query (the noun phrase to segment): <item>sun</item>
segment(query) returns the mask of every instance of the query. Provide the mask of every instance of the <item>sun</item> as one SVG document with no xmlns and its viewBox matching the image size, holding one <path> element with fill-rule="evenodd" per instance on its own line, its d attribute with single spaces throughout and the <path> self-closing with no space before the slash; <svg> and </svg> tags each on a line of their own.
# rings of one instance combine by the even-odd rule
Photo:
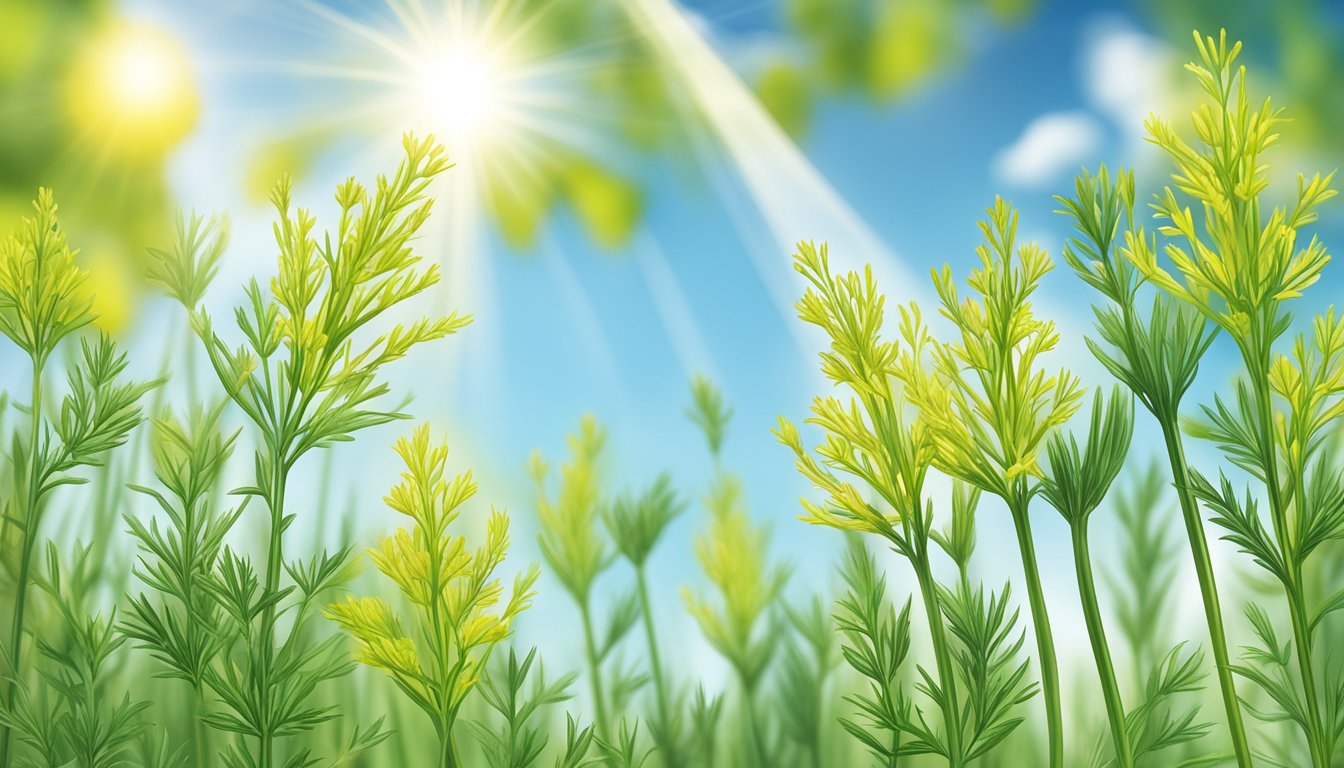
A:
<svg viewBox="0 0 1344 768">
<path fill-rule="evenodd" d="M 499 58 L 486 47 L 475 42 L 459 40 L 417 55 L 411 66 L 411 89 L 422 121 L 453 145 L 466 149 L 478 146 L 497 124 L 501 115 L 503 92 Z"/>
<path fill-rule="evenodd" d="M 195 125 L 200 107 L 196 86 L 189 70 L 189 57 L 181 44 L 166 32 L 154 26 L 137 22 L 117 22 L 98 34 L 82 52 L 71 68 L 65 87 L 66 103 L 72 117 L 83 133 L 105 145 L 107 149 L 121 155 L 138 156 L 159 154 L 176 145 Z"/>
</svg>

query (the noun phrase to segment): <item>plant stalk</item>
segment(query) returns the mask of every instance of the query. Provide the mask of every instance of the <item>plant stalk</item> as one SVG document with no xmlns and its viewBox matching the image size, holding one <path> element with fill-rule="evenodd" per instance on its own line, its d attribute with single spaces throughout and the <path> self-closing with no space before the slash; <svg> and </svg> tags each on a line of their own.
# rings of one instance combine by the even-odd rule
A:
<svg viewBox="0 0 1344 768">
<path fill-rule="evenodd" d="M 1252 768 L 1251 753 L 1246 735 L 1230 660 L 1217 586 L 1201 514 L 1190 484 L 1189 468 L 1184 452 L 1182 439 L 1175 418 L 1159 416 L 1158 420 L 1163 434 L 1174 484 L 1187 534 L 1199 586 L 1228 726 L 1239 768 Z"/>
<path fill-rule="evenodd" d="M 636 568 L 637 584 L 649 652 L 649 662 L 652 669 L 658 708 L 667 743 L 659 745 L 663 754 L 663 764 L 669 768 L 680 765 L 677 747 L 672 731 L 671 708 L 661 663 L 648 589 L 644 563 L 640 563 Z"/>
<path fill-rule="evenodd" d="M 262 664 L 259 683 L 262 690 L 263 706 L 260 740 L 259 768 L 272 768 L 274 748 L 274 725 L 271 721 L 271 699 L 272 695 L 271 668 L 274 653 L 276 620 L 275 603 L 268 598 L 278 592 L 283 556 L 284 505 L 287 474 L 282 456 L 274 456 L 274 474 L 270 497 L 267 499 L 271 514 L 265 589 L 262 595 L 269 600 L 263 615 L 260 639 Z"/>
<path fill-rule="evenodd" d="M 596 731 L 604 736 L 608 733 L 606 712 L 604 700 L 600 666 L 593 634 L 591 614 L 586 595 L 585 599 L 580 602 L 580 607 L 590 674 L 589 677 L 596 715 Z"/>
<path fill-rule="evenodd" d="M 1079 589 L 1089 637 L 1101 685 L 1115 751 L 1117 765 L 1121 768 L 1133 768 L 1135 764 L 1130 743 L 1125 712 L 1098 603 L 1090 557 L 1086 517 L 1071 525 L 1073 549 Z"/>
<path fill-rule="evenodd" d="M 1275 537 L 1289 570 L 1289 579 L 1284 585 L 1293 630 L 1297 660 L 1307 707 L 1305 733 L 1314 768 L 1329 768 L 1331 748 L 1324 735 L 1312 655 L 1313 640 L 1302 588 L 1301 563 L 1292 545 L 1292 533 L 1287 506 L 1280 488 L 1272 427 L 1274 414 L 1269 376 L 1268 343 L 1260 345 L 1265 351 L 1259 365 L 1252 365 L 1260 356 L 1248 354 L 1249 350 L 1242 349 L 1247 370 L 1251 373 L 1252 385 L 1259 414 L 1258 435 L 1264 455 L 1262 463 Z"/>
<path fill-rule="evenodd" d="M 1014 523 L 1024 570 L 1038 652 L 1043 696 L 1046 710 L 1049 763 L 1050 768 L 1064 768 L 1062 713 L 1060 699 L 1057 659 L 1028 516 L 1028 504 L 1024 501 L 1015 501 L 1010 507 Z"/>
<path fill-rule="evenodd" d="M 958 712 L 959 701 L 956 686 L 956 673 L 952 668 L 951 657 L 948 647 L 944 622 L 929 563 L 927 544 L 921 544 L 912 562 L 920 588 L 921 600 L 924 605 L 940 683 L 944 688 L 942 711 L 947 738 L 949 768 L 959 768 L 964 764 L 961 741 L 962 730 Z"/>
<path fill-rule="evenodd" d="M 23 520 L 20 563 L 16 581 L 9 656 L 14 676 L 6 685 L 5 708 L 7 712 L 13 712 L 16 690 L 20 682 L 23 668 L 21 661 L 24 619 L 26 607 L 26 595 L 30 573 L 32 553 L 35 531 L 40 521 L 38 507 L 40 503 L 38 443 L 41 429 L 43 359 L 34 355 L 30 410 L 30 433 L 28 451 L 28 484 Z M 0 733 L 0 766 L 8 766 L 12 730 L 6 726 Z"/>
</svg>

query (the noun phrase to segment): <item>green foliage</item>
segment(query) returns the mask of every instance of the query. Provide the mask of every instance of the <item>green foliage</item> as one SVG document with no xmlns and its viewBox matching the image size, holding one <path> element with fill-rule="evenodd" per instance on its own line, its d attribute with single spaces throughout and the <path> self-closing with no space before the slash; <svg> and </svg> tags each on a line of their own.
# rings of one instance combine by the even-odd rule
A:
<svg viewBox="0 0 1344 768">
<path fill-rule="evenodd" d="M 475 734 L 490 765 L 502 768 L 527 768 L 537 764 L 548 742 L 548 736 L 534 721 L 544 708 L 569 700 L 567 690 L 577 676 L 569 674 L 551 683 L 547 682 L 535 647 L 520 661 L 511 647 L 507 658 L 491 673 L 487 673 L 480 686 L 482 697 L 503 721 L 497 730 L 478 722 L 473 723 Z M 571 720 L 566 755 L 577 754 L 579 737 Z M 528 681 L 535 661 L 536 674 L 529 688 Z M 575 759 L 562 756 L 559 765 L 564 765 L 564 759 Z"/>
<path fill-rule="evenodd" d="M 336 708 L 309 702 L 318 685 L 350 671 L 337 635 L 318 641 L 306 627 L 315 605 L 350 577 L 350 548 L 317 554 L 307 561 L 286 561 L 282 537 L 295 518 L 284 511 L 288 478 L 295 464 L 310 450 L 350 440 L 355 432 L 403 417 L 376 407 L 389 386 L 378 379 L 383 366 L 404 356 L 416 345 L 453 333 L 471 320 L 455 315 L 394 327 L 357 346 L 355 339 L 383 314 L 438 282 L 437 266 L 421 270 L 409 244 L 429 215 L 431 202 L 424 199 L 426 187 L 448 164 L 439 145 L 407 136 L 403 141 L 406 158 L 392 178 L 380 177 L 373 193 L 351 178 L 338 187 L 339 222 L 335 231 L 319 240 L 314 234 L 315 219 L 305 208 L 292 209 L 291 183 L 285 178 L 276 187 L 271 199 L 281 219 L 273 229 L 279 250 L 278 269 L 267 298 L 255 278 L 246 287 L 247 302 L 234 315 L 247 344 L 233 349 L 215 332 L 211 315 L 191 302 L 200 298 L 224 247 L 224 228 L 180 217 L 177 244 L 171 251 L 155 253 L 154 278 L 189 309 L 192 327 L 206 348 L 211 366 L 229 399 L 254 423 L 262 439 L 254 457 L 255 483 L 233 493 L 261 498 L 271 515 L 263 573 L 247 557 L 225 546 L 207 583 L 225 621 L 213 631 L 222 638 L 222 649 L 204 678 L 222 706 L 204 716 L 211 727 L 256 739 L 255 753 L 241 739 L 223 755 L 227 765 L 271 767 L 276 761 L 274 739 L 306 732 L 338 716 Z M 356 729 L 355 752 L 376 744 L 385 734 Z M 316 761 L 307 749 L 297 749 L 284 764 L 303 767 Z M 288 621 L 285 633 L 278 623 L 283 615 Z"/>
<path fill-rule="evenodd" d="M 642 568 L 667 527 L 685 509 L 673 489 L 670 476 L 662 474 L 642 493 L 636 496 L 629 494 L 620 496 L 601 510 L 603 522 L 617 551 L 636 568 Z"/>
<path fill-rule="evenodd" d="M 727 426 L 732 416 L 732 409 L 727 406 L 718 387 L 709 379 L 702 375 L 696 375 L 692 381 L 692 402 L 686 413 L 687 417 L 703 432 L 711 454 L 716 460 L 720 457 Z"/>
<path fill-rule="evenodd" d="M 1170 605 L 1175 577 L 1176 564 L 1171 562 L 1177 546 L 1170 541 L 1169 516 L 1172 510 L 1163 501 L 1167 483 L 1156 463 L 1149 465 L 1122 485 L 1114 497 L 1114 508 L 1121 527 L 1122 539 L 1120 569 L 1110 580 L 1112 601 L 1118 625 L 1129 649 L 1131 665 L 1136 671 L 1150 668 L 1158 662 L 1159 637 L 1170 622 Z"/>
<path fill-rule="evenodd" d="M 537 485 L 536 503 L 542 531 L 538 540 L 548 566 L 575 600 L 582 604 L 587 602 L 595 579 L 609 564 L 611 555 L 606 548 L 606 543 L 595 531 L 600 512 L 598 462 L 606 436 L 594 417 L 588 415 L 581 421 L 577 432 L 569 437 L 569 447 L 573 457 L 572 462 L 561 467 L 559 491 L 554 501 L 548 499 L 545 488 L 549 467 L 539 452 L 534 452 L 528 463 L 528 471 Z"/>
<path fill-rule="evenodd" d="M 1039 474 L 1038 452 L 1052 430 L 1067 421 L 1078 408 L 1083 392 L 1076 377 L 1063 369 L 1051 375 L 1039 368 L 1039 357 L 1055 348 L 1060 338 L 1053 322 L 1036 319 L 1029 300 L 1052 265 L 1045 251 L 1033 243 L 1016 246 L 1017 212 L 999 197 L 980 226 L 987 243 L 976 248 L 980 263 L 966 281 L 974 296 L 962 298 L 949 266 L 933 273 L 943 315 L 955 324 L 959 341 L 933 345 L 934 375 L 919 379 L 911 395 L 931 433 L 936 467 L 1003 499 L 1012 507 L 1024 505 L 1031 494 L 1030 479 Z"/>
<path fill-rule="evenodd" d="M 4 532 L 16 531 L 18 557 L 10 635 L 6 658 L 8 673 L 4 701 L 6 711 L 14 711 L 16 691 L 23 683 L 26 606 L 31 563 L 39 541 L 48 495 L 57 487 L 86 483 L 76 470 L 102 465 L 106 453 L 124 444 L 141 419 L 139 400 L 159 382 L 127 382 L 123 376 L 128 362 L 104 333 L 95 342 L 80 338 L 81 354 L 67 372 L 68 389 L 54 418 L 43 415 L 44 368 L 61 341 L 94 319 L 80 293 L 88 276 L 74 265 L 74 257 L 56 218 L 57 209 L 51 191 L 43 189 L 35 205 L 36 217 L 24 219 L 19 231 L 0 244 L 0 331 L 30 357 L 32 380 L 27 444 L 21 443 L 16 433 L 10 455 L 14 481 L 4 520 Z M 12 729 L 8 724 L 0 735 L 0 764 L 9 762 Z"/>
<path fill-rule="evenodd" d="M 697 559 L 717 593 L 717 600 L 683 587 L 682 596 L 686 606 L 713 647 L 724 656 L 748 691 L 754 691 L 771 659 L 776 646 L 761 630 L 764 617 L 786 582 L 789 572 L 787 566 L 771 563 L 768 553 L 768 529 L 753 523 L 745 506 L 741 484 L 734 476 L 720 475 L 703 500 L 711 518 L 709 528 L 696 537 L 695 548 Z"/>
<path fill-rule="evenodd" d="M 910 723 L 910 703 L 901 690 L 900 670 L 910 649 L 910 614 L 911 600 L 907 600 L 899 614 L 886 596 L 885 573 L 878 573 L 875 560 L 858 539 L 851 539 L 840 574 L 850 590 L 836 605 L 836 627 L 844 639 L 841 652 L 848 665 L 868 680 L 868 691 L 849 695 L 846 700 L 857 707 L 863 722 L 842 717 L 841 725 L 885 765 L 893 765 L 903 753 L 904 728 Z"/>
<path fill-rule="evenodd" d="M 19 765 L 63 765 L 71 763 L 82 768 L 112 768 L 134 765 L 130 747 L 147 725 L 140 715 L 151 705 L 146 701 L 132 699 L 128 691 L 118 697 L 112 688 L 119 650 L 126 640 L 114 630 L 115 616 L 88 616 L 84 612 L 86 606 L 64 580 L 55 546 L 47 544 L 47 573 L 34 579 L 59 614 L 61 631 L 48 638 L 38 638 L 35 643 L 42 658 L 36 663 L 42 686 L 37 694 L 20 679 L 15 703 L 0 714 L 0 720 L 33 754 L 20 760 Z M 89 555 L 86 547 L 77 554 L 76 560 Z"/>
<path fill-rule="evenodd" d="M 1086 447 L 1081 451 L 1073 434 L 1053 434 L 1047 446 L 1050 467 L 1041 482 L 1041 495 L 1072 525 L 1086 525 L 1088 517 L 1100 506 L 1124 465 L 1133 432 L 1133 402 L 1116 387 L 1108 400 L 1099 388 L 1094 397 Z"/>
<path fill-rule="evenodd" d="M 1344 516 L 1335 458 L 1323 439 L 1344 410 L 1338 399 L 1340 377 L 1344 375 L 1344 325 L 1331 310 L 1315 319 L 1312 333 L 1296 336 L 1287 355 L 1275 349 L 1293 321 L 1285 305 L 1317 281 L 1330 255 L 1316 237 L 1299 246 L 1299 231 L 1316 220 L 1318 206 L 1335 196 L 1330 175 L 1299 176 L 1294 202 L 1262 212 L 1262 199 L 1270 181 L 1264 154 L 1277 140 L 1281 113 L 1267 100 L 1256 107 L 1247 95 L 1245 68 L 1235 65 L 1242 46 L 1228 43 L 1225 31 L 1216 39 L 1194 35 L 1201 61 L 1187 65 L 1207 97 L 1192 115 L 1198 146 L 1189 145 L 1165 119 L 1148 120 L 1149 137 L 1177 167 L 1172 182 L 1153 202 L 1166 241 L 1162 249 L 1179 278 L 1157 264 L 1157 250 L 1146 240 L 1132 242 L 1126 255 L 1149 282 L 1221 328 L 1233 341 L 1242 357 L 1244 378 L 1237 383 L 1231 404 L 1218 395 L 1186 431 L 1219 445 L 1227 459 L 1263 485 L 1272 529 L 1266 530 L 1249 489 L 1242 499 L 1223 472 L 1216 483 L 1192 472 L 1191 491 L 1214 512 L 1213 522 L 1228 531 L 1226 536 L 1283 585 L 1294 640 L 1282 650 L 1296 659 L 1297 681 L 1276 682 L 1291 661 L 1275 646 L 1270 653 L 1248 652 L 1237 670 L 1272 698 L 1279 709 L 1262 714 L 1299 725 L 1313 766 L 1329 766 L 1339 737 L 1333 703 L 1344 682 L 1322 672 L 1314 651 L 1316 608 L 1309 604 L 1301 576 L 1307 559 L 1323 542 L 1344 537 Z M 1192 201 L 1204 214 L 1198 223 L 1189 206 Z M 1251 620 L 1262 640 L 1269 642 L 1254 616 Z"/>
<path fill-rule="evenodd" d="M 829 718 L 830 678 L 839 661 L 836 624 L 825 602 L 819 595 L 801 607 L 785 605 L 784 611 L 790 631 L 779 665 L 778 716 L 784 737 L 798 745 L 811 759 L 814 766 L 824 762 L 826 725 Z"/>
<path fill-rule="evenodd" d="M 877 534 L 909 561 L 918 581 L 936 661 L 936 675 L 919 666 L 916 690 L 942 713 L 940 730 L 898 685 L 896 673 L 909 647 L 909 602 L 899 618 L 884 600 L 885 585 L 861 547 L 852 551 L 844 574 L 851 590 L 836 620 L 851 640 L 844 653 L 849 664 L 869 681 L 873 695 L 852 697 L 864 721 L 846 720 L 846 729 L 888 765 L 905 755 L 940 754 L 956 767 L 989 753 L 1022 721 L 1012 710 L 1035 694 L 1037 688 L 1025 680 L 1026 664 L 1017 660 L 1022 642 L 1012 638 L 1017 615 L 1008 613 L 1008 591 L 985 598 L 984 589 L 972 586 L 967 575 L 974 544 L 974 519 L 980 491 L 959 483 L 954 485 L 951 527 L 935 532 L 932 501 L 925 497 L 924 484 L 938 450 L 922 409 L 916 419 L 907 418 L 909 392 L 934 389 L 933 374 L 927 368 L 929 350 L 935 347 L 915 304 L 900 308 L 899 342 L 882 338 L 885 299 L 867 267 L 863 274 L 831 275 L 826 248 L 800 244 L 795 266 L 810 284 L 798 306 L 800 318 L 826 330 L 832 346 L 820 355 L 824 374 L 853 393 L 847 404 L 834 397 L 816 398 L 809 422 L 824 429 L 827 438 L 816 450 L 820 462 L 805 449 L 797 428 L 782 418 L 775 435 L 793 450 L 799 471 L 829 496 L 824 505 L 803 500 L 806 522 Z M 934 582 L 929 541 L 937 543 L 957 564 L 961 578 L 953 589 Z M 882 504 L 871 502 L 840 473 L 860 481 Z"/>
</svg>

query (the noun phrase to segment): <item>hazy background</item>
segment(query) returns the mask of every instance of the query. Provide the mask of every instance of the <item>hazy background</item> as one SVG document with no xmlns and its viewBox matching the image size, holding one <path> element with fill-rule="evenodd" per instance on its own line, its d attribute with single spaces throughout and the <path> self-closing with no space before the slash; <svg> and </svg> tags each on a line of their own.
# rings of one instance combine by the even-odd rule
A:
<svg viewBox="0 0 1344 768">
<path fill-rule="evenodd" d="M 329 226 L 334 184 L 352 173 L 365 180 L 394 167 L 403 130 L 437 131 L 459 164 L 432 188 L 439 201 L 419 253 L 444 266 L 446 281 L 413 310 L 474 313 L 473 326 L 395 366 L 394 391 L 415 396 L 409 410 L 451 439 L 455 467 L 476 469 L 483 499 L 514 512 L 518 561 L 536 558 L 531 485 L 521 467 L 533 448 L 562 461 L 565 435 L 589 411 L 610 428 L 608 489 L 625 491 L 669 470 L 690 504 L 651 561 L 662 629 L 686 638 L 685 652 L 697 663 L 710 655 L 676 595 L 681 585 L 701 583 L 691 546 L 711 465 L 699 434 L 684 418 L 690 376 L 701 371 L 719 382 L 734 410 L 724 465 L 743 475 L 754 517 L 773 522 L 775 552 L 793 562 L 792 596 L 831 590 L 838 534 L 797 523 L 798 497 L 810 492 L 768 431 L 781 413 L 797 420 L 824 389 L 815 356 L 823 341 L 795 319 L 791 305 L 802 290 L 789 262 L 797 239 L 828 240 L 838 265 L 874 264 L 890 300 L 928 299 L 928 268 L 949 262 L 960 277 L 972 267 L 982 211 L 1000 193 L 1022 208 L 1020 234 L 1057 254 L 1067 231 L 1051 195 L 1068 192 L 1079 165 L 1134 165 L 1148 191 L 1165 180 L 1165 167 L 1143 143 L 1142 120 L 1153 109 L 1181 119 L 1191 98 L 1191 27 L 1243 39 L 1256 96 L 1272 95 L 1292 119 L 1273 158 L 1278 182 L 1291 185 L 1295 172 L 1335 168 L 1344 146 L 1344 3 L 1280 2 L 1091 3 L 1014 0 L 801 0 L 673 3 L 668 0 L 292 0 L 99 2 L 0 0 L 0 214 L 9 229 L 39 184 L 55 186 L 71 238 L 95 276 L 103 325 L 131 346 L 135 367 L 152 376 L 170 349 L 175 400 L 184 403 L 183 313 L 143 284 L 144 248 L 167 245 L 175 208 L 230 213 L 233 241 L 208 303 L 223 318 L 249 275 L 271 275 L 275 256 L 265 192 L 281 171 L 296 174 L 298 200 Z M 313 456 L 290 491 L 300 518 L 290 537 L 336 542 L 342 530 L 314 530 L 315 509 L 323 500 L 367 541 L 401 523 L 379 500 L 397 475 L 389 443 L 409 425 L 392 425 L 334 450 L 329 471 Z M 1037 309 L 1060 322 L 1066 341 L 1052 360 L 1109 385 L 1082 344 L 1092 296 L 1064 269 L 1048 278 Z M 1056 621 L 1079 625 L 1065 526 L 1038 504 L 1037 543 Z M 1007 514 L 987 503 L 980 517 L 978 567 L 991 582 L 1017 577 L 1020 569 Z M 555 582 L 543 580 L 543 598 L 521 632 L 563 653 L 572 651 L 545 628 L 575 617 Z M 1189 403 L 1227 385 L 1231 349 L 1219 342 Z M 14 393 L 27 385 L 14 349 L 0 346 L 0 384 Z M 1344 215 L 1333 205 L 1318 228 L 1328 245 L 1344 241 Z M 1302 311 L 1322 307 L 1342 284 L 1334 267 Z M 1143 418 L 1134 466 L 1160 450 Z M 1104 551 L 1111 519 L 1101 516 L 1095 547 Z M 240 484 L 252 465 L 241 451 L 234 466 Z"/>
</svg>

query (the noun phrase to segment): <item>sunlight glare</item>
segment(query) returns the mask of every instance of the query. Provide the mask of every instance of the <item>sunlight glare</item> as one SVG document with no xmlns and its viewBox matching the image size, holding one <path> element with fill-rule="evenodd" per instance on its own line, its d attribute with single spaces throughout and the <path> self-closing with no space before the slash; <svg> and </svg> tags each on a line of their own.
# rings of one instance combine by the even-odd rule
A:
<svg viewBox="0 0 1344 768">
<path fill-rule="evenodd" d="M 421 56 L 415 68 L 415 96 L 432 128 L 453 144 L 469 148 L 486 135 L 499 114 L 500 88 L 497 63 L 489 50 L 484 46 L 467 41 L 459 41 Z"/>
<path fill-rule="evenodd" d="M 143 23 L 120 22 L 111 26 L 83 51 L 70 73 L 66 91 L 72 115 L 91 137 L 97 137 L 109 150 L 127 155 L 156 154 L 174 146 L 194 126 L 199 110 L 199 97 L 189 71 L 189 58 L 183 45 L 164 31 Z"/>
</svg>

